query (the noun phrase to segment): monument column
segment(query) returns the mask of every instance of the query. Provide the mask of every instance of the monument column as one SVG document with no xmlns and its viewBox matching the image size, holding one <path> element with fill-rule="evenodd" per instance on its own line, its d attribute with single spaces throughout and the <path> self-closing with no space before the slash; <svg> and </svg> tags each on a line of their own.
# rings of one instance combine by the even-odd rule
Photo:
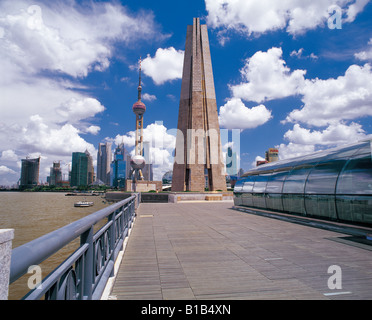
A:
<svg viewBox="0 0 372 320">
<path fill-rule="evenodd" d="M 193 25 L 188 26 L 186 40 L 182 82 L 178 122 L 178 132 L 176 142 L 175 162 L 173 168 L 172 191 L 204 191 L 206 185 L 211 191 L 220 190 L 226 190 L 226 186 L 222 156 L 219 125 L 211 59 L 207 29 L 207 25 L 200 25 L 200 18 L 193 18 Z"/>
</svg>

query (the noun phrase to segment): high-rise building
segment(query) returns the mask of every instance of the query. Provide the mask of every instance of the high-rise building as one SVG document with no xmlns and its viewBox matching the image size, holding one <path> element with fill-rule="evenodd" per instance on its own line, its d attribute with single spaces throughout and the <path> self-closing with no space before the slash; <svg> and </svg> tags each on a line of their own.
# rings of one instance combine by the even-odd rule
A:
<svg viewBox="0 0 372 320">
<path fill-rule="evenodd" d="M 90 185 L 94 182 L 96 177 L 95 176 L 94 168 L 93 163 L 93 159 L 89 152 L 86 149 L 85 153 L 88 159 L 88 185 Z"/>
<path fill-rule="evenodd" d="M 151 159 L 150 146 L 150 142 L 146 141 L 144 142 L 143 143 L 143 147 L 142 156 L 144 157 L 145 161 L 145 165 L 143 169 L 142 170 L 143 177 L 145 181 L 153 181 L 153 165 Z"/>
<path fill-rule="evenodd" d="M 20 185 L 20 189 L 24 189 L 31 188 L 38 185 L 39 183 L 39 176 L 40 160 L 40 156 L 39 158 L 33 159 L 25 158 L 27 159 L 22 159 L 21 174 Z"/>
<path fill-rule="evenodd" d="M 105 142 L 107 143 L 99 143 L 99 146 L 97 156 L 97 179 L 100 180 L 105 184 L 109 186 L 111 182 L 110 175 L 110 167 L 112 160 L 112 155 L 111 148 L 112 144 L 109 142 Z"/>
<path fill-rule="evenodd" d="M 130 165 L 132 157 L 128 152 L 125 157 L 126 161 L 126 179 L 131 179 L 132 177 L 132 173 L 133 175 L 132 170 L 131 165 Z"/>
<path fill-rule="evenodd" d="M 72 155 L 71 181 L 70 184 L 72 186 L 87 186 L 93 183 L 94 179 L 94 171 L 92 158 L 87 150 L 84 153 L 80 152 L 74 152 Z"/>
<path fill-rule="evenodd" d="M 125 180 L 127 176 L 126 171 L 127 167 L 127 163 L 126 158 L 127 153 L 124 147 L 124 146 L 123 142 L 115 149 L 114 154 L 114 159 L 111 164 L 111 185 L 115 187 L 124 188 L 125 186 Z"/>
<path fill-rule="evenodd" d="M 62 173 L 60 161 L 54 161 L 53 163 L 53 167 L 50 168 L 49 185 L 58 186 L 62 184 Z"/>
<path fill-rule="evenodd" d="M 217 107 L 207 27 L 201 24 L 199 18 L 193 18 L 193 24 L 187 27 L 181 92 L 178 121 L 178 130 L 176 142 L 175 159 L 173 170 L 172 191 L 205 191 L 206 180 L 208 184 L 207 188 L 211 191 L 220 190 L 226 190 L 225 172 L 223 163 Z"/>
<path fill-rule="evenodd" d="M 267 162 L 271 162 L 278 161 L 279 159 L 279 150 L 275 148 L 269 148 L 269 150 L 265 152 L 265 159 Z"/>
</svg>

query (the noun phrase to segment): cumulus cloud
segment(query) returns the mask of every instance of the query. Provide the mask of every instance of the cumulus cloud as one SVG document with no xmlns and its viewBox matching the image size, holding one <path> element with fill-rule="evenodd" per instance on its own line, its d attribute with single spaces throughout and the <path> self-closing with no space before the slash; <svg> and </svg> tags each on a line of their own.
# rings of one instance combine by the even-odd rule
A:
<svg viewBox="0 0 372 320">
<path fill-rule="evenodd" d="M 208 10 L 207 22 L 210 27 L 223 30 L 220 31 L 222 42 L 226 41 L 226 30 L 231 30 L 245 34 L 249 36 L 253 34 L 261 34 L 269 31 L 284 30 L 293 35 L 301 34 L 309 30 L 325 26 L 330 15 L 328 9 L 332 6 L 336 5 L 346 12 L 346 17 L 345 22 L 350 22 L 354 21 L 358 13 L 362 11 L 369 0 L 322 0 L 304 1 L 290 0 L 286 1 L 268 0 L 205 0 L 207 12 Z"/>
<path fill-rule="evenodd" d="M 16 160 L 27 157 L 33 158 L 41 156 L 40 169 L 40 180 L 45 181 L 49 174 L 49 170 L 54 160 L 59 160 L 64 164 L 68 164 L 71 160 L 72 152 L 83 152 L 87 149 L 93 158 L 96 156 L 97 152 L 94 146 L 83 139 L 80 135 L 81 131 L 71 124 L 66 124 L 59 126 L 48 122 L 39 115 L 35 115 L 30 117 L 26 125 L 22 126 L 16 126 L 0 127 L 0 141 L 2 141 L 2 148 L 6 149 L 2 154 L 0 161 L 18 173 L 18 177 L 14 176 L 1 177 L 0 181 L 0 185 L 7 185 L 16 183 L 20 176 L 20 168 Z M 17 156 L 14 150 L 5 148 L 16 148 L 21 155 Z"/>
<path fill-rule="evenodd" d="M 92 155 L 96 153 L 96 150 L 93 145 L 87 142 L 79 135 L 80 131 L 71 124 L 66 124 L 61 127 L 51 127 L 40 115 L 33 115 L 30 119 L 29 123 L 23 129 L 22 141 L 18 141 L 18 144 L 21 144 L 23 149 L 29 153 L 36 152 L 57 156 L 67 156 L 71 157 L 72 152 L 83 152 L 87 149 Z"/>
<path fill-rule="evenodd" d="M 91 98 L 86 98 L 80 99 L 72 98 L 67 101 L 63 102 L 60 107 L 56 109 L 57 113 L 63 118 L 60 120 L 70 120 L 70 122 L 77 122 L 83 119 L 86 119 L 94 116 L 99 113 L 103 112 L 105 109 L 97 99 Z"/>
<path fill-rule="evenodd" d="M 224 105 L 220 107 L 219 118 L 219 124 L 223 127 L 227 129 L 250 129 L 255 128 L 265 123 L 270 120 L 271 116 L 271 111 L 267 109 L 264 105 L 260 105 L 252 108 L 249 108 L 245 106 L 241 99 L 237 98 L 233 98 Z"/>
<path fill-rule="evenodd" d="M 249 101 L 253 101 L 260 103 L 269 100 L 287 97 L 297 94 L 300 91 L 304 81 L 305 70 L 297 70 L 291 71 L 282 58 L 282 49 L 274 47 L 265 52 L 259 51 L 245 61 L 245 66 L 240 70 L 243 80 L 243 82 L 237 85 L 231 85 L 230 88 L 234 97 L 240 98 Z"/>
<path fill-rule="evenodd" d="M 156 52 L 153 59 L 149 54 L 142 62 L 142 67 L 144 74 L 152 78 L 156 85 L 160 85 L 168 81 L 174 80 L 183 78 L 182 77 L 183 62 L 184 56 L 184 51 L 180 50 L 177 51 L 174 47 L 164 48 L 159 48 Z"/>
<path fill-rule="evenodd" d="M 1 160 L 10 161 L 17 161 L 18 159 L 18 157 L 14 151 L 9 149 L 10 150 L 6 150 L 2 151 L 1 158 L 0 158 Z"/>
<path fill-rule="evenodd" d="M 297 144 L 306 145 L 340 145 L 345 144 L 356 141 L 366 138 L 366 134 L 361 125 L 357 123 L 352 123 L 348 126 L 346 123 L 340 122 L 338 123 L 334 123 L 330 125 L 323 130 L 313 130 L 302 128 L 299 124 L 295 124 L 292 130 L 287 131 L 283 137 L 287 139 L 293 143 Z"/>
<path fill-rule="evenodd" d="M 322 79 L 305 79 L 306 70 L 290 70 L 282 58 L 282 49 L 273 47 L 266 52 L 259 51 L 245 61 L 245 65 L 241 70 L 242 82 L 235 85 L 230 85 L 232 96 L 231 100 L 220 109 L 220 118 L 221 124 L 231 127 L 235 121 L 240 128 L 246 122 L 249 129 L 248 113 L 240 99 L 260 103 L 271 100 L 294 96 L 299 96 L 304 105 L 299 109 L 295 109 L 289 113 L 283 123 L 300 123 L 311 126 L 324 127 L 342 123 L 346 127 L 346 122 L 372 115 L 372 67 L 368 63 L 363 66 L 351 65 L 344 74 L 336 78 Z M 258 126 L 269 119 L 265 106 L 260 105 L 260 109 L 267 117 L 261 117 L 262 122 L 257 122 Z M 301 56 L 304 50 L 293 51 L 291 56 Z M 353 129 L 357 128 L 352 124 L 348 124 Z M 330 131 L 336 127 L 328 127 Z"/>
<path fill-rule="evenodd" d="M 315 126 L 324 126 L 340 120 L 351 120 L 367 116 L 372 116 L 372 74 L 371 65 L 365 64 L 364 66 L 352 65 L 347 69 L 344 75 L 334 79 L 333 78 L 324 80 L 320 79 L 306 80 L 300 92 L 303 95 L 302 100 L 304 104 L 302 108 L 293 110 L 286 118 L 286 122 L 300 122 Z"/>
<path fill-rule="evenodd" d="M 310 144 L 310 145 L 297 144 L 292 142 L 290 142 L 287 144 L 283 143 L 275 147 L 279 149 L 279 159 L 281 160 L 301 156 L 315 152 L 315 145 Z"/>
<path fill-rule="evenodd" d="M 220 125 L 227 128 L 236 128 L 245 129 L 254 128 L 267 122 L 271 117 L 271 112 L 262 104 L 252 108 L 247 108 L 242 101 L 243 100 L 259 103 L 275 99 L 283 98 L 297 94 L 300 92 L 305 80 L 304 76 L 307 72 L 304 70 L 296 70 L 292 71 L 287 67 L 285 62 L 282 58 L 283 53 L 281 48 L 274 47 L 265 52 L 259 51 L 245 61 L 245 65 L 240 71 L 242 78 L 242 82 L 238 84 L 229 86 L 232 96 L 226 104 L 220 108 Z"/>
<path fill-rule="evenodd" d="M 317 58 L 318 60 L 318 56 L 317 56 L 313 53 L 307 56 L 308 55 L 303 55 L 304 51 L 305 51 L 304 48 L 300 48 L 299 50 L 293 50 L 290 54 L 291 57 L 297 57 L 299 59 L 308 59 L 308 58 L 316 60 Z"/>
<path fill-rule="evenodd" d="M 346 17 L 345 22 L 353 22 L 355 19 L 358 13 L 362 12 L 365 6 L 368 4 L 369 0 L 356 0 L 355 2 L 350 4 L 346 11 Z"/>
<path fill-rule="evenodd" d="M 369 45 L 366 50 L 359 52 L 354 55 L 358 60 L 365 61 L 372 61 L 372 37 L 367 44 Z"/>
<path fill-rule="evenodd" d="M 155 36 L 156 28 L 151 15 L 143 16 L 131 16 L 124 7 L 117 4 L 92 2 L 89 6 L 85 7 L 84 13 L 72 0 L 68 3 L 57 1 L 46 5 L 37 1 L 21 1 L 13 7 L 20 8 L 17 13 L 3 15 L 0 19 L 0 26 L 3 30 L 3 43 L 6 55 L 29 72 L 35 73 L 44 69 L 60 72 L 76 77 L 84 77 L 93 69 L 101 71 L 109 67 L 109 59 L 113 53 L 112 48 L 112 41 L 119 41 L 130 42 L 134 37 L 147 38 Z M 2 6 L 3 12 L 10 7 L 10 1 L 5 1 Z"/>
<path fill-rule="evenodd" d="M 92 125 L 94 126 L 89 126 L 86 130 L 86 132 L 94 135 L 97 135 L 101 129 L 99 126 L 96 126 Z"/>
<path fill-rule="evenodd" d="M 41 179 L 45 181 L 52 161 L 59 159 L 65 162 L 71 161 L 71 152 L 88 150 L 95 159 L 96 149 L 83 138 L 82 134 L 98 134 L 100 126 L 90 123 L 98 115 L 105 111 L 105 107 L 94 97 L 90 96 L 88 89 L 80 83 L 92 71 L 101 72 L 108 68 L 118 42 L 128 45 L 134 41 L 151 39 L 163 37 L 154 21 L 153 13 L 143 11 L 136 13 L 130 12 L 118 2 L 90 2 L 82 5 L 74 0 L 52 2 L 23 0 L 17 1 L 5 0 L 0 2 L 0 69 L 5 76 L 0 78 L 0 119 L 1 163 L 19 173 L 19 167 L 14 160 L 16 155 L 19 159 L 32 154 L 42 154 L 41 169 Z M 15 177 L 6 176 L 1 179 L 0 184 L 5 181 L 16 182 Z M 13 157 L 13 164 L 9 159 Z"/>
<path fill-rule="evenodd" d="M 9 174 L 15 174 L 17 173 L 13 170 L 5 166 L 1 165 L 0 168 L 0 175 Z"/>
<path fill-rule="evenodd" d="M 288 143 L 279 145 L 281 158 L 306 154 L 324 148 L 342 145 L 366 138 L 367 134 L 357 120 L 365 117 L 372 116 L 372 67 L 368 63 L 362 66 L 352 65 L 346 70 L 345 74 L 336 78 L 322 79 L 305 79 L 306 70 L 290 70 L 282 57 L 282 49 L 273 47 L 266 52 L 259 51 L 245 61 L 244 66 L 241 70 L 242 80 L 240 84 L 230 85 L 232 97 L 225 105 L 220 108 L 220 124 L 228 128 L 252 128 L 263 124 L 271 118 L 271 112 L 263 105 L 250 109 L 245 106 L 242 100 L 262 103 L 270 100 L 296 96 L 301 99 L 303 106 L 290 112 L 282 123 L 294 123 L 293 129 L 289 130 L 284 134 L 284 138 Z M 299 58 L 313 58 L 310 56 L 303 56 L 304 48 L 297 51 L 292 51 L 291 56 Z"/>
<path fill-rule="evenodd" d="M 147 93 L 144 93 L 142 96 L 142 100 L 151 102 L 152 101 L 156 100 L 158 98 L 154 95 L 151 95 Z"/>
<path fill-rule="evenodd" d="M 295 124 L 292 130 L 289 130 L 285 133 L 284 138 L 289 141 L 288 144 L 283 143 L 275 147 L 279 148 L 279 159 L 286 159 L 305 155 L 329 148 L 344 145 L 365 139 L 370 139 L 372 136 L 366 134 L 361 125 L 353 122 L 349 124 L 342 122 L 329 125 L 322 130 L 313 130 L 301 127 L 299 124 Z"/>
</svg>

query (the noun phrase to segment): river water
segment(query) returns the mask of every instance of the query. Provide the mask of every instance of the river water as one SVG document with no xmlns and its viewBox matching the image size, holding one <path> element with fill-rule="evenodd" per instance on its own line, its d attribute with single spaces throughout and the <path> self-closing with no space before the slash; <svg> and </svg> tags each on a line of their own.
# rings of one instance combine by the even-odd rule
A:
<svg viewBox="0 0 372 320">
<path fill-rule="evenodd" d="M 99 196 L 91 196 L 87 197 L 77 196 L 65 196 L 65 193 L 41 192 L 0 192 L 0 229 L 14 229 L 14 238 L 11 246 L 15 248 L 21 245 L 88 215 L 101 209 L 109 205 Z M 42 272 L 42 276 L 44 277 L 62 262 L 78 246 L 79 238 L 68 246 L 64 248 L 40 265 Z M 32 274 L 25 275 L 9 286 L 9 300 L 16 300 L 21 298 L 29 291 L 27 283 L 28 279 Z M 74 203 L 82 200 L 93 201 L 95 204 L 91 207 L 74 207 Z"/>
</svg>

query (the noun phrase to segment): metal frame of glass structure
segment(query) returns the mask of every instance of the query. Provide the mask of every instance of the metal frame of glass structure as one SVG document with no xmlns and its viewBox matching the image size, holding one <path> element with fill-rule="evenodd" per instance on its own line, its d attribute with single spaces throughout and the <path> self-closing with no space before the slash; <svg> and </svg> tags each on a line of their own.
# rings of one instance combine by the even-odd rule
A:
<svg viewBox="0 0 372 320">
<path fill-rule="evenodd" d="M 262 165 L 245 173 L 237 182 L 234 189 L 234 204 L 238 206 L 245 206 L 297 214 L 314 217 L 319 217 L 333 220 L 372 225 L 372 140 L 367 140 L 350 145 L 319 152 L 312 154 Z"/>
</svg>

